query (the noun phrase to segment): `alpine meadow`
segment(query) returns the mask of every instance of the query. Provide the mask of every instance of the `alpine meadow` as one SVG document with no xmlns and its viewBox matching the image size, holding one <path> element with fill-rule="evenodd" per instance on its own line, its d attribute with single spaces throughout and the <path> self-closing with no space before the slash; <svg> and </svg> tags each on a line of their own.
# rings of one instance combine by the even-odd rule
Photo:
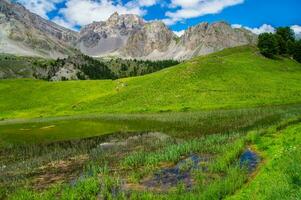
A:
<svg viewBox="0 0 301 200">
<path fill-rule="evenodd" d="M 199 0 L 195 1 L 161 0 L 148 1 L 70 0 L 46 1 L 0 0 L 0 199 L 17 200 L 103 200 L 162 200 L 217 200 L 221 199 L 234 200 L 301 199 L 301 39 L 301 26 L 295 23 L 301 19 L 296 8 L 301 4 L 293 0 L 281 3 L 250 1 Z M 254 6 L 267 10 L 270 20 L 261 13 L 261 9 L 254 11 Z M 278 14 L 280 9 L 287 14 L 280 20 Z M 254 25 L 263 22 L 270 23 L 258 27 Z"/>
</svg>

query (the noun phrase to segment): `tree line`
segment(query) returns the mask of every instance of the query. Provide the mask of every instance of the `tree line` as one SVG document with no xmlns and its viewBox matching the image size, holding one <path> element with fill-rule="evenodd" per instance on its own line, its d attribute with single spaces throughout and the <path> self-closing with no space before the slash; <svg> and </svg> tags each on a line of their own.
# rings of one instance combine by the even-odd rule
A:
<svg viewBox="0 0 301 200">
<path fill-rule="evenodd" d="M 258 40 L 258 48 L 259 48 L 262 55 L 269 58 L 274 58 L 280 55 L 281 56 L 288 56 L 292 58 L 301 63 L 301 39 L 296 39 L 295 36 L 294 31 L 289 27 L 280 27 L 278 28 L 277 28 L 275 33 L 263 33 L 259 35 Z"/>
<path fill-rule="evenodd" d="M 119 58 L 107 59 L 97 58 L 93 58 L 83 54 L 77 54 L 64 59 L 59 58 L 56 60 L 49 60 L 37 61 L 32 64 L 38 69 L 45 69 L 43 70 L 38 70 L 34 73 L 34 77 L 40 79 L 51 80 L 61 68 L 72 68 L 77 71 L 76 76 L 78 79 L 83 80 L 90 79 L 94 80 L 105 79 L 115 79 L 143 75 L 155 72 L 163 69 L 169 67 L 179 64 L 179 62 L 174 60 L 163 60 L 157 61 L 129 59 L 128 60 Z"/>
<path fill-rule="evenodd" d="M 114 74 L 117 78 L 122 78 L 135 76 L 139 76 L 155 72 L 175 65 L 179 64 L 179 62 L 175 60 L 162 60 L 156 61 L 146 60 L 128 59 L 124 59 L 118 58 L 116 59 L 101 59 L 101 62 L 105 64 Z"/>
</svg>

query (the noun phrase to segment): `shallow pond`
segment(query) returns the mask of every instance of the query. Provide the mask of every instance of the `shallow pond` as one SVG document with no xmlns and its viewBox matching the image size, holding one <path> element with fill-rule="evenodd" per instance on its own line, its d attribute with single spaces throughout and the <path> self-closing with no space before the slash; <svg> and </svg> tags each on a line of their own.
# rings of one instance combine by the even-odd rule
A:
<svg viewBox="0 0 301 200">
<path fill-rule="evenodd" d="M 242 167 L 246 167 L 249 173 L 251 173 L 255 171 L 257 167 L 261 160 L 259 156 L 256 152 L 251 150 L 252 149 L 246 149 L 241 155 L 239 159 L 240 165 Z"/>
<path fill-rule="evenodd" d="M 164 168 L 154 173 L 153 177 L 148 180 L 144 181 L 142 184 L 147 188 L 153 189 L 156 188 L 160 188 L 160 190 L 167 190 L 180 184 L 184 184 L 184 185 L 186 189 L 190 189 L 193 185 L 194 180 L 193 175 L 193 170 L 200 170 L 204 171 L 207 170 L 206 168 L 201 166 L 200 163 L 209 162 L 210 158 L 207 156 L 202 156 L 195 154 L 193 154 L 188 157 L 179 161 L 175 166 L 167 168 Z"/>
</svg>

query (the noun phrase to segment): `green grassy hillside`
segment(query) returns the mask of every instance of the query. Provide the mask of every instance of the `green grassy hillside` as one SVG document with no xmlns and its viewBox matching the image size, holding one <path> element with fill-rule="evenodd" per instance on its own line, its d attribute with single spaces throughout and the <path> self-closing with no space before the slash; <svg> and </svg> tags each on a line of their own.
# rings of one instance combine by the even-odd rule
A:
<svg viewBox="0 0 301 200">
<path fill-rule="evenodd" d="M 171 68 L 166 69 L 149 75 L 112 81 L 89 81 L 51 82 L 32 80 L 0 80 L 0 117 L 4 119 L 9 118 L 24 118 L 93 113 L 112 113 L 153 112 L 181 111 L 211 109 L 249 107 L 256 106 L 297 103 L 301 103 L 301 64 L 287 58 L 272 60 L 262 57 L 254 47 L 237 47 L 206 56 L 199 57 Z"/>
<path fill-rule="evenodd" d="M 36 57 L 21 56 L 17 56 L 9 54 L 4 54 L 0 53 L 0 79 L 17 78 L 25 77 L 28 78 L 33 78 L 33 75 L 35 67 L 34 63 L 39 63 L 37 62 L 43 63 L 47 62 L 47 60 L 42 58 Z"/>
</svg>

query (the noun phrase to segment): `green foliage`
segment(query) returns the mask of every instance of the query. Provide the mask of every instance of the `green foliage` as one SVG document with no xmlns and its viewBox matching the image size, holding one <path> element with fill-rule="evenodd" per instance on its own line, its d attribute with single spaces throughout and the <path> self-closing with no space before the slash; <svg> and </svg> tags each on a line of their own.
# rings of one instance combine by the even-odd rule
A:
<svg viewBox="0 0 301 200">
<path fill-rule="evenodd" d="M 163 149 L 158 152 L 149 152 L 151 153 L 143 152 L 138 152 L 131 155 L 125 158 L 122 165 L 126 167 L 149 166 L 156 165 L 161 162 L 176 162 L 182 156 L 186 156 L 190 154 L 199 152 L 204 153 L 219 153 L 224 151 L 227 147 L 222 145 L 238 137 L 238 134 L 222 135 L 216 134 L 218 135 L 209 136 L 204 139 L 204 138 L 189 140 L 179 144 L 172 144 L 168 145 Z"/>
<path fill-rule="evenodd" d="M 279 27 L 276 32 L 275 34 L 269 33 L 264 33 L 259 35 L 258 42 L 258 46 L 262 55 L 269 58 L 273 58 L 278 55 L 288 55 L 293 57 L 296 61 L 301 62 L 300 49 L 300 41 L 296 41 L 294 31 L 289 27 Z"/>
<path fill-rule="evenodd" d="M 279 52 L 279 48 L 277 38 L 274 34 L 270 33 L 262 33 L 264 34 L 260 34 L 258 38 L 258 47 L 260 50 L 261 54 L 265 56 L 266 57 L 270 58 L 274 58 Z"/>
<path fill-rule="evenodd" d="M 54 61 L 36 61 L 32 64 L 38 69 L 44 69 L 48 73 L 46 77 L 43 70 L 42 74 L 38 72 L 34 73 L 34 77 L 38 79 L 42 79 L 51 80 L 56 74 L 60 69 L 73 67 L 77 71 L 76 75 L 78 79 L 83 80 L 89 79 L 94 80 L 112 79 L 130 77 L 143 75 L 155 72 L 161 70 L 165 68 L 179 64 L 179 62 L 171 60 L 154 61 L 130 60 L 124 60 L 119 58 L 115 59 L 100 59 L 94 58 L 81 54 L 77 54 L 77 55 L 62 59 L 58 59 Z M 63 76 L 62 80 L 67 80 Z"/>
<path fill-rule="evenodd" d="M 48 73 L 46 77 L 42 74 L 36 74 L 36 78 L 46 79 L 49 80 L 56 75 L 56 74 L 61 68 L 65 67 L 67 68 L 71 66 L 76 70 L 78 70 L 77 75 L 76 73 L 77 78 L 81 80 L 90 79 L 94 80 L 109 79 L 115 79 L 115 77 L 111 70 L 103 63 L 99 61 L 88 56 L 81 54 L 79 54 L 74 56 L 70 56 L 67 58 L 62 59 L 58 58 L 57 60 L 39 66 L 46 69 Z M 62 80 L 67 80 L 66 77 L 62 77 Z"/>
<path fill-rule="evenodd" d="M 19 78 L 35 78 L 35 73 L 37 68 L 41 68 L 43 69 L 47 66 L 53 61 L 42 58 L 36 57 L 18 56 L 7 54 L 0 54 L 0 79 Z"/>
<path fill-rule="evenodd" d="M 276 34 L 278 35 L 286 42 L 290 40 L 291 41 L 295 41 L 295 34 L 293 30 L 289 27 L 278 27 L 276 30 Z"/>
<path fill-rule="evenodd" d="M 300 63 L 301 63 L 301 40 L 300 40 L 296 42 L 294 48 L 293 54 L 293 58 Z"/>
<path fill-rule="evenodd" d="M 288 40 L 286 46 L 287 44 L 287 51 L 288 55 L 294 55 L 296 48 L 297 41 Z M 295 57 L 294 59 L 296 60 Z"/>
<path fill-rule="evenodd" d="M 276 31 L 276 36 L 278 44 L 279 52 L 280 55 L 284 55 L 287 54 L 293 50 L 290 49 L 291 47 L 289 43 L 294 43 L 295 41 L 295 35 L 293 30 L 289 27 L 278 27 Z M 292 55 L 291 53 L 290 55 Z"/>
<path fill-rule="evenodd" d="M 102 63 L 112 70 L 116 77 L 121 78 L 136 76 L 139 76 L 148 74 L 179 64 L 179 62 L 174 60 L 161 60 L 157 61 L 143 60 L 138 60 L 134 59 L 130 60 L 126 60 L 118 58 L 114 59 L 99 59 Z"/>
<path fill-rule="evenodd" d="M 114 75 L 108 67 L 104 64 L 88 56 L 83 56 L 86 63 L 80 66 L 79 69 L 81 69 L 83 73 L 93 80 L 106 79 L 115 79 L 115 77 Z"/>
<path fill-rule="evenodd" d="M 65 200 L 83 200 L 90 199 L 90 200 L 94 199 L 96 200 L 97 199 L 97 195 L 100 189 L 100 183 L 97 177 L 89 177 L 91 178 L 87 178 L 80 180 L 78 180 L 74 186 L 70 186 L 65 188 L 61 194 L 61 195 L 60 199 Z"/>
<path fill-rule="evenodd" d="M 276 39 L 276 44 L 278 47 L 278 51 L 277 53 L 281 55 L 285 55 L 288 51 L 287 46 L 287 41 L 284 40 L 282 36 L 281 38 L 281 35 L 275 34 L 277 35 L 273 35 Z M 267 55 L 266 57 L 268 57 Z"/>
</svg>

